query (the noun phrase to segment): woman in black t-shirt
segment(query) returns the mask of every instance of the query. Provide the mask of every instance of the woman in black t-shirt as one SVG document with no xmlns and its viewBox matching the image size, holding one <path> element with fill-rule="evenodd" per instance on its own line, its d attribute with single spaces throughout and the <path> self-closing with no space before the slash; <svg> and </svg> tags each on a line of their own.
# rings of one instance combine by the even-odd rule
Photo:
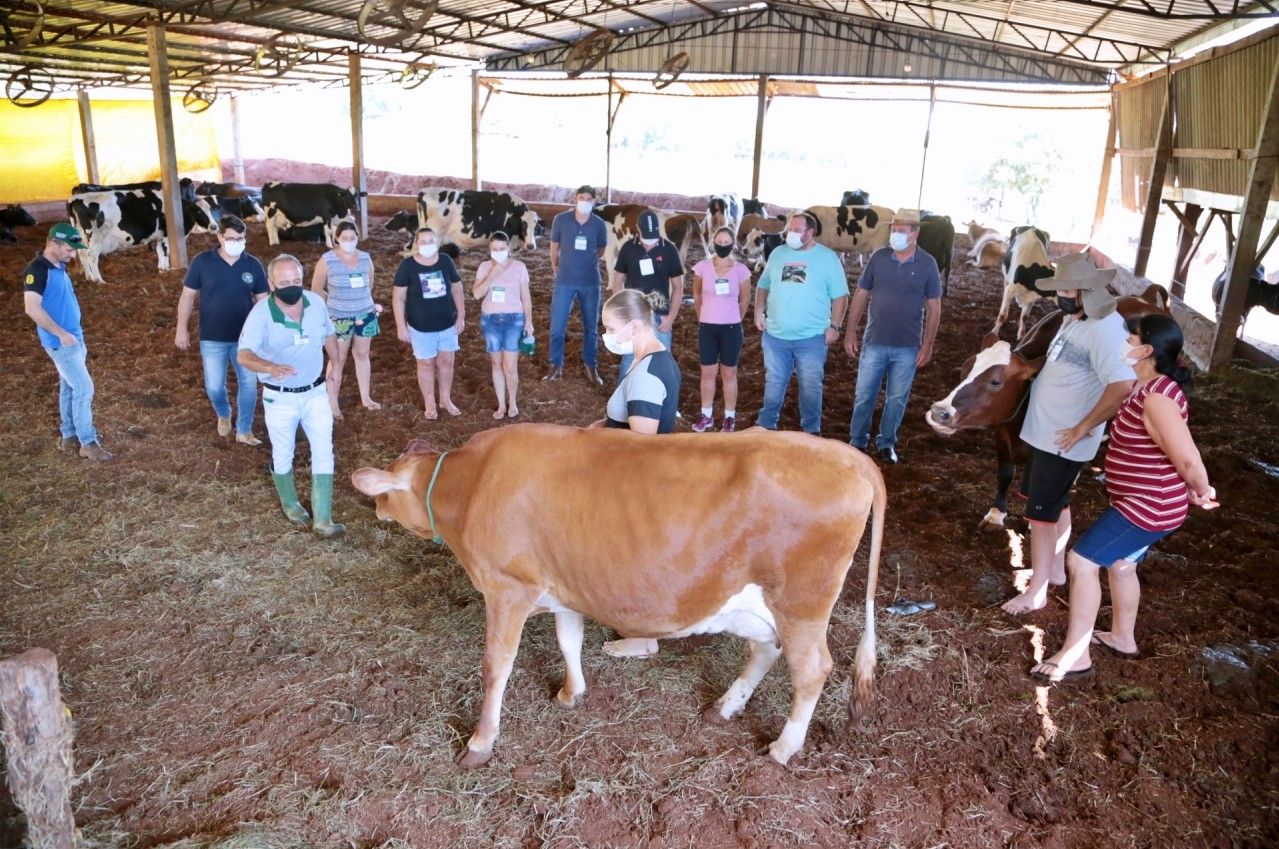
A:
<svg viewBox="0 0 1279 849">
<path fill-rule="evenodd" d="M 439 406 L 455 417 L 462 412 L 450 399 L 455 354 L 459 349 L 459 336 L 464 328 L 464 288 L 454 263 L 448 256 L 439 254 L 435 233 L 428 227 L 417 230 L 415 252 L 403 260 L 395 274 L 392 303 L 399 341 L 411 344 L 417 363 L 417 376 L 424 403 L 424 414 L 427 419 L 437 419 L 436 386 L 438 380 Z"/>
</svg>

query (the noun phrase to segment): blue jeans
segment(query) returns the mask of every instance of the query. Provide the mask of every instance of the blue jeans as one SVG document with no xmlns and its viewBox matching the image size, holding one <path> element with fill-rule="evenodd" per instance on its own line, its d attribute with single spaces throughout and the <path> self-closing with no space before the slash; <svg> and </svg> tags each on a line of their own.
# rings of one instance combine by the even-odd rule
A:
<svg viewBox="0 0 1279 849">
<path fill-rule="evenodd" d="M 83 340 L 74 345 L 69 347 L 64 345 L 56 350 L 45 345 L 45 351 L 52 360 L 59 375 L 59 396 L 60 430 L 62 438 L 76 437 L 82 445 L 97 442 L 97 435 L 93 425 L 91 404 L 94 394 L 94 385 L 87 368 L 87 349 Z"/>
<path fill-rule="evenodd" d="M 663 317 L 654 313 L 653 326 L 654 332 L 657 338 L 665 347 L 668 351 L 672 350 L 673 324 L 671 332 L 662 332 L 658 329 Z M 633 354 L 622 355 L 618 376 L 618 382 L 619 384 L 629 370 L 633 360 Z"/>
<path fill-rule="evenodd" d="M 782 340 L 766 332 L 762 336 L 763 358 L 766 372 L 763 403 L 756 420 L 757 425 L 770 429 L 777 429 L 781 409 L 792 373 L 797 373 L 801 426 L 806 433 L 820 434 L 822 413 L 824 368 L 828 350 L 824 334 L 800 340 Z"/>
<path fill-rule="evenodd" d="M 200 351 L 202 359 L 205 391 L 218 418 L 231 418 L 231 411 L 227 390 L 228 365 L 234 365 L 236 376 L 236 434 L 251 434 L 257 399 L 257 378 L 253 372 L 239 364 L 236 359 L 238 342 L 221 342 L 200 340 Z"/>
<path fill-rule="evenodd" d="M 579 301 L 583 326 L 583 347 L 582 358 L 588 368 L 595 369 L 598 363 L 598 343 L 597 338 L 600 315 L 601 294 L 599 286 L 582 287 L 561 285 L 554 285 L 551 307 L 550 365 L 562 368 L 564 361 L 565 333 L 574 303 Z"/>
<path fill-rule="evenodd" d="M 850 444 L 863 450 L 868 446 L 871 420 L 881 386 L 887 377 L 884 408 L 876 441 L 877 447 L 885 449 L 895 447 L 898 430 L 904 415 L 916 370 L 917 347 L 900 347 L 863 344 L 860 354 L 852 415 L 850 423 Z"/>
</svg>

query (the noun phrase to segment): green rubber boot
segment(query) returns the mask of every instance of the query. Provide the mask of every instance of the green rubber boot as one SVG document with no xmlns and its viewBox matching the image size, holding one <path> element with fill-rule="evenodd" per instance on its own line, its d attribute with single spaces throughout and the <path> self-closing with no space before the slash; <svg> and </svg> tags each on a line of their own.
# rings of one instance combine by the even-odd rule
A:
<svg viewBox="0 0 1279 849">
<path fill-rule="evenodd" d="M 306 525 L 311 517 L 300 503 L 295 484 L 293 471 L 291 470 L 284 474 L 271 474 L 278 493 L 283 513 L 290 522 L 301 525 Z"/>
<path fill-rule="evenodd" d="M 315 513 L 315 518 L 312 528 L 319 537 L 327 539 L 345 534 L 346 527 L 342 524 L 332 522 L 331 509 L 334 475 L 330 474 L 312 474 L 312 506 Z"/>
</svg>

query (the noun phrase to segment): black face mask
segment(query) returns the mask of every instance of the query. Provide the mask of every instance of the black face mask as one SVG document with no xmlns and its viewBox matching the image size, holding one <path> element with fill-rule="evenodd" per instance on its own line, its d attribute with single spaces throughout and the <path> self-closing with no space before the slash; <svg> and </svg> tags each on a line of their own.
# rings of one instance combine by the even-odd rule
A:
<svg viewBox="0 0 1279 849">
<path fill-rule="evenodd" d="M 727 258 L 731 253 L 733 249 L 733 245 L 717 245 L 719 244 L 713 246 L 714 252 L 719 258 Z"/>
<path fill-rule="evenodd" d="M 274 290 L 274 296 L 286 305 L 293 305 L 299 302 L 303 295 L 303 287 L 300 285 L 293 285 L 278 288 Z"/>
<path fill-rule="evenodd" d="M 1082 309 L 1076 298 L 1067 298 L 1059 295 L 1056 300 L 1059 308 L 1065 313 L 1069 315 L 1079 313 Z"/>
</svg>

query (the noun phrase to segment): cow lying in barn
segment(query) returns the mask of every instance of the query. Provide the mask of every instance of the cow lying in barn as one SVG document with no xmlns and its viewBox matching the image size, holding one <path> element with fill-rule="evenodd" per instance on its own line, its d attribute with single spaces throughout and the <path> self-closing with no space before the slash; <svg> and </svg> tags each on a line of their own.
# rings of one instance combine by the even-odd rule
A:
<svg viewBox="0 0 1279 849">
<path fill-rule="evenodd" d="M 601 207 L 595 212 L 607 222 L 607 239 L 604 257 L 606 274 L 611 276 L 621 246 L 626 240 L 639 234 L 638 220 L 641 213 L 651 208 L 641 204 L 614 204 Z M 663 236 L 674 245 L 678 253 L 682 267 L 688 270 L 687 257 L 688 250 L 701 224 L 701 219 L 696 215 L 653 209 L 658 218 Z"/>
<path fill-rule="evenodd" d="M 732 685 L 702 716 L 717 724 L 738 714 L 779 656 L 785 655 L 794 688 L 789 716 L 769 755 L 783 765 L 802 748 L 812 713 L 832 665 L 826 639 L 829 619 L 872 512 L 873 520 L 865 602 L 865 627 L 856 655 L 851 715 L 858 718 L 869 700 L 875 661 L 874 603 L 886 503 L 883 478 L 871 459 L 844 443 L 754 428 L 731 436 L 680 434 L 662 437 L 660 450 L 654 452 L 651 438 L 629 431 L 526 424 L 480 432 L 458 449 L 441 454 L 416 441 L 387 469 L 361 468 L 351 476 L 356 489 L 376 498 L 378 519 L 397 521 L 414 534 L 446 543 L 485 599 L 487 629 L 483 668 L 483 700 L 479 721 L 458 762 L 464 767 L 479 767 L 490 760 L 498 733 L 503 694 L 528 616 L 553 612 L 567 674 L 555 699 L 565 708 L 579 705 L 586 690 L 580 658 L 585 615 L 627 636 L 661 638 L 727 632 L 751 641 L 748 662 Z M 630 493 L 667 492 L 680 481 L 697 480 L 678 499 L 645 499 L 645 521 L 635 523 L 631 500 L 618 495 L 621 479 Z M 764 501 L 770 506 L 742 521 L 743 509 Z M 490 519 L 501 515 L 506 531 L 495 535 Z"/>
<path fill-rule="evenodd" d="M 421 190 L 417 196 L 418 226 L 433 228 L 439 245 L 455 244 L 463 250 L 486 246 L 494 232 L 506 232 L 511 249 L 517 251 L 527 246 L 529 250 L 536 250 L 538 215 L 520 198 L 511 194 L 488 191 L 467 191 L 434 187 Z"/>
<path fill-rule="evenodd" d="M 1248 282 L 1248 289 L 1239 329 L 1242 333 L 1242 326 L 1251 310 L 1259 306 L 1272 314 L 1279 314 L 1279 283 L 1267 282 L 1264 266 L 1257 265 Z M 1213 283 L 1211 294 L 1216 310 L 1216 316 L 1220 318 L 1224 301 L 1225 287 L 1228 280 L 1230 270 L 1228 266 Z"/>
<path fill-rule="evenodd" d="M 961 430 L 991 429 L 994 435 L 997 464 L 997 482 L 995 500 L 978 527 L 982 530 L 993 531 L 1003 530 L 1008 508 L 1007 494 L 1017 464 L 1024 463 L 1028 452 L 1020 437 L 1031 382 L 1043 366 L 1047 349 L 1065 317 L 1059 309 L 1042 317 L 1015 346 L 991 333 L 983 340 L 982 349 L 965 363 L 961 371 L 964 376 L 945 398 L 933 404 L 925 415 L 926 421 L 938 435 L 951 436 Z M 1125 296 L 1118 299 L 1117 310 L 1125 319 L 1152 313 L 1170 314 L 1168 292 L 1162 287 L 1151 284 L 1140 297 Z"/>
<path fill-rule="evenodd" d="M 318 227 L 327 247 L 333 248 L 336 226 L 343 221 L 355 222 L 358 209 L 354 192 L 330 184 L 273 182 L 263 185 L 261 197 L 269 245 L 279 246 L 282 236 L 309 241 L 313 236 L 301 228 Z"/>
<path fill-rule="evenodd" d="M 997 334 L 1008 317 L 1011 304 L 1015 299 L 1021 310 L 1018 324 L 1017 339 L 1021 338 L 1025 332 L 1026 322 L 1032 308 L 1039 299 L 1055 297 L 1055 293 L 1044 292 L 1035 286 L 1036 281 L 1054 276 L 1053 266 L 1048 257 L 1049 233 L 1031 226 L 1027 225 L 1014 228 L 1009 237 L 1009 247 L 1003 259 L 1005 286 L 998 315 L 991 332 Z"/>
<path fill-rule="evenodd" d="M 1007 251 L 1007 238 L 997 230 L 978 224 L 974 219 L 966 224 L 972 245 L 968 254 L 969 258 L 969 264 L 974 267 L 990 269 L 1002 267 L 1004 257 Z"/>
<path fill-rule="evenodd" d="M 15 243 L 17 239 L 11 230 L 24 226 L 35 226 L 37 222 L 28 210 L 19 205 L 11 204 L 0 210 L 0 241 Z"/>
<path fill-rule="evenodd" d="M 159 270 L 166 271 L 170 266 L 166 236 L 167 230 L 162 191 L 157 180 L 154 184 L 137 184 L 145 187 L 87 191 L 73 194 L 67 205 L 68 216 L 84 235 L 88 248 L 77 253 L 88 281 L 104 283 L 99 267 L 99 257 L 119 249 L 155 243 Z M 195 199 L 182 201 L 184 234 L 215 231 L 220 215 L 216 198 L 192 195 Z"/>
</svg>

